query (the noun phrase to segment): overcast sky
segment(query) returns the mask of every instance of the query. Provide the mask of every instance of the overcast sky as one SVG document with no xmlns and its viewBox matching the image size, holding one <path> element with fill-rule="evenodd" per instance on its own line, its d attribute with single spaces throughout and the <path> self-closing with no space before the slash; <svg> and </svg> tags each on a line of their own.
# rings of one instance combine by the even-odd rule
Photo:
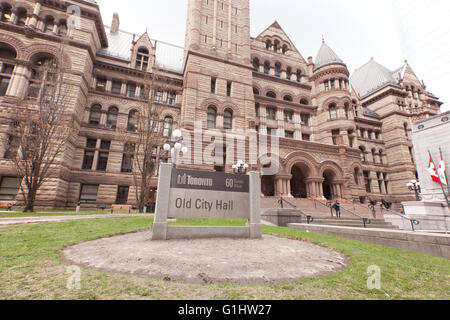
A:
<svg viewBox="0 0 450 320">
<path fill-rule="evenodd" d="M 316 0 L 312 1 L 300 0 L 251 0 L 251 36 L 255 37 L 276 20 L 286 32 L 305 59 L 311 56 L 315 58 L 321 43 L 322 34 L 326 41 L 347 65 L 351 74 L 357 68 L 368 62 L 371 57 L 391 70 L 401 67 L 406 58 L 412 64 L 408 57 L 405 57 L 404 48 L 399 40 L 398 23 L 394 17 L 392 1 L 402 0 L 379 0 L 375 1 L 347 0 Z M 166 0 L 162 1 L 150 0 L 97 0 L 100 6 L 104 23 L 110 26 L 113 12 L 119 13 L 121 24 L 120 29 L 138 34 L 142 34 L 147 28 L 151 38 L 179 45 L 184 46 L 185 27 L 187 10 L 187 0 Z M 428 85 L 428 89 L 444 100 L 444 96 L 450 98 L 448 86 L 438 86 L 441 82 L 437 75 L 412 65 L 413 69 L 418 69 L 427 75 L 417 74 L 420 79 L 424 79 Z M 450 3 L 448 0 L 432 0 L 444 3 Z M 444 22 L 448 29 L 449 24 L 447 18 Z M 428 15 L 429 19 L 433 19 L 433 15 Z M 425 64 L 418 60 L 416 64 Z M 425 75 L 434 79 L 425 79 Z M 449 110 L 450 102 L 445 108 Z M 427 18 L 421 16 L 421 21 Z M 450 31 L 446 34 L 448 39 Z"/>
</svg>

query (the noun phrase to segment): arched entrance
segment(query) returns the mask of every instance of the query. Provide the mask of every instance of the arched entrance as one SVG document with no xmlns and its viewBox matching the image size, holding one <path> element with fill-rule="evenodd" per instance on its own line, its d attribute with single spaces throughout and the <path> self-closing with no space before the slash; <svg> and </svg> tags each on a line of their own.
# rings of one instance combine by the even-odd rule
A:
<svg viewBox="0 0 450 320">
<path fill-rule="evenodd" d="M 266 197 L 274 197 L 275 195 L 275 176 L 262 176 L 261 181 L 261 190 L 262 194 Z"/>
<path fill-rule="evenodd" d="M 295 165 L 294 165 L 291 171 L 292 177 L 291 182 L 290 180 L 291 186 L 291 192 L 293 197 L 296 198 L 307 198 L 308 196 L 308 190 L 306 180 L 310 174 L 310 170 L 309 169 L 306 165 L 300 163 Z"/>
<path fill-rule="evenodd" d="M 335 173 L 331 170 L 325 170 L 323 174 L 324 181 L 323 184 L 323 193 L 324 197 L 328 200 L 332 200 L 337 197 L 339 196 L 333 193 L 333 184 L 336 177 Z"/>
</svg>

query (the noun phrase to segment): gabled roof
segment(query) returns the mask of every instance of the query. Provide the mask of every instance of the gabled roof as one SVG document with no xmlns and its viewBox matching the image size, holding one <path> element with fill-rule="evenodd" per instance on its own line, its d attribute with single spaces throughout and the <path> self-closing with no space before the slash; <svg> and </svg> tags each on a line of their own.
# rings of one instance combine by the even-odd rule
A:
<svg viewBox="0 0 450 320">
<path fill-rule="evenodd" d="M 184 48 L 182 47 L 151 39 L 150 40 L 153 46 L 156 46 L 156 62 L 160 68 L 164 70 L 182 74 L 184 70 Z M 131 52 L 133 39 L 136 37 L 131 33 L 120 30 L 115 33 L 110 33 L 110 27 L 104 26 L 107 34 L 109 45 L 107 48 L 101 48 L 97 53 L 102 55 L 127 61 L 131 61 Z"/>
<path fill-rule="evenodd" d="M 340 59 L 336 53 L 323 41 L 322 44 L 321 48 L 320 48 L 315 61 L 314 71 L 324 66 L 331 64 L 341 64 L 345 66 L 345 64 L 342 59 Z"/>
<path fill-rule="evenodd" d="M 394 71 L 391 71 L 385 67 L 378 63 L 371 57 L 370 61 L 354 72 L 350 79 L 350 83 L 361 98 L 365 98 L 372 93 L 380 89 L 389 85 L 400 87 L 398 80 L 398 73 L 403 74 L 403 67 L 398 69 Z"/>
</svg>

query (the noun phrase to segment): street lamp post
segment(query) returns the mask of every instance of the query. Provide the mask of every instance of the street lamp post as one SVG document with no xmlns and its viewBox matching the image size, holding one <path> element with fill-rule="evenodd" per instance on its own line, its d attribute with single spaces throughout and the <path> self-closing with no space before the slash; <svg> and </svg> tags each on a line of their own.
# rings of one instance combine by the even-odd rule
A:
<svg viewBox="0 0 450 320">
<path fill-rule="evenodd" d="M 188 150 L 186 146 L 183 146 L 181 142 L 182 138 L 182 134 L 181 130 L 177 129 L 172 134 L 172 141 L 168 141 L 164 144 L 163 148 L 167 153 L 170 149 L 171 153 L 173 162 L 173 168 L 176 168 L 177 164 L 177 158 L 179 151 L 183 152 L 183 154 L 187 152 Z"/>
<path fill-rule="evenodd" d="M 415 191 L 416 201 L 420 201 L 421 200 L 420 198 L 419 191 L 420 183 L 415 180 L 411 180 L 406 186 L 408 187 L 410 191 Z"/>
</svg>

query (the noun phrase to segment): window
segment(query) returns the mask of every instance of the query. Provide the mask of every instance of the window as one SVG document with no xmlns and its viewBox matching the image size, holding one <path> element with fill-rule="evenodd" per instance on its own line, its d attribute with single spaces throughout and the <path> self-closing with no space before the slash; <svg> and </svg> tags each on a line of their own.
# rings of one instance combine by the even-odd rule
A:
<svg viewBox="0 0 450 320">
<path fill-rule="evenodd" d="M 60 21 L 58 28 L 58 35 L 61 36 L 66 36 L 68 31 L 67 24 L 65 20 L 61 20 L 63 21 Z"/>
<path fill-rule="evenodd" d="M 148 49 L 144 48 L 139 48 L 137 53 L 136 60 L 135 68 L 138 70 L 147 71 L 149 63 L 149 53 Z"/>
<path fill-rule="evenodd" d="M 255 106 L 255 113 L 256 117 L 260 117 L 260 105 L 257 103 Z"/>
<path fill-rule="evenodd" d="M 213 94 L 217 93 L 216 92 L 216 78 L 211 78 L 210 92 Z"/>
<path fill-rule="evenodd" d="M 97 200 L 98 191 L 99 185 L 82 185 L 81 187 L 80 198 L 80 202 L 89 203 L 95 203 Z"/>
<path fill-rule="evenodd" d="M 290 131 L 285 131 L 285 138 L 289 138 L 292 139 L 294 138 L 294 132 Z"/>
<path fill-rule="evenodd" d="M 338 139 L 340 136 L 340 130 L 338 129 L 336 130 L 332 130 L 332 139 L 333 145 L 338 145 Z"/>
<path fill-rule="evenodd" d="M 302 72 L 299 68 L 296 73 L 296 76 L 297 82 L 301 82 L 302 76 Z"/>
<path fill-rule="evenodd" d="M 280 43 L 277 39 L 276 41 L 275 39 L 273 47 L 274 52 L 278 52 L 278 50 Z"/>
<path fill-rule="evenodd" d="M 53 32 L 55 24 L 54 19 L 53 17 L 47 17 L 44 22 L 44 25 L 43 32 L 48 33 L 49 33 Z"/>
<path fill-rule="evenodd" d="M 286 79 L 290 80 L 292 76 L 292 68 L 290 67 L 288 67 L 286 71 Z"/>
<path fill-rule="evenodd" d="M 360 172 L 359 168 L 355 168 L 354 171 L 354 180 L 356 185 L 359 185 L 359 176 Z"/>
<path fill-rule="evenodd" d="M 277 110 L 275 108 L 269 107 L 267 109 L 267 119 L 272 120 L 276 120 L 276 114 Z"/>
<path fill-rule="evenodd" d="M 225 130 L 231 130 L 232 128 L 233 117 L 233 113 L 232 111 L 227 109 L 224 113 L 224 123 L 223 125 Z"/>
<path fill-rule="evenodd" d="M 389 186 L 388 175 L 387 173 L 383 173 L 383 178 L 385 186 L 385 193 L 388 194 L 389 194 Z"/>
<path fill-rule="evenodd" d="M 2 4 L 1 13 L 1 15 L 0 20 L 3 22 L 8 22 L 11 20 L 12 12 L 11 6 L 10 6 L 6 4 Z"/>
<path fill-rule="evenodd" d="M 106 171 L 108 161 L 109 153 L 111 142 L 109 141 L 103 141 L 102 139 L 100 146 L 100 150 L 98 159 L 97 164 L 97 171 Z"/>
<path fill-rule="evenodd" d="M 168 99 L 167 103 L 170 105 L 175 105 L 176 99 L 176 94 L 172 92 L 169 92 L 168 95 Z"/>
<path fill-rule="evenodd" d="M 209 107 L 207 113 L 207 128 L 210 129 L 214 129 L 216 128 L 216 124 L 217 112 L 215 108 L 216 107 Z"/>
<path fill-rule="evenodd" d="M 409 132 L 408 123 L 405 122 L 404 125 L 404 129 L 405 137 L 409 138 Z"/>
<path fill-rule="evenodd" d="M 0 177 L 0 201 L 15 201 L 17 195 L 19 191 L 20 185 L 20 179 L 19 179 L 15 177 Z"/>
<path fill-rule="evenodd" d="M 98 91 L 104 92 L 106 91 L 106 87 L 107 81 L 105 78 L 97 78 L 96 81 L 96 88 L 94 88 Z"/>
<path fill-rule="evenodd" d="M 366 162 L 366 151 L 365 147 L 361 146 L 360 148 L 359 146 L 360 152 L 360 157 L 362 162 Z"/>
<path fill-rule="evenodd" d="M 227 96 L 230 97 L 231 97 L 232 87 L 232 82 L 228 81 L 227 84 Z"/>
<path fill-rule="evenodd" d="M 275 128 L 267 128 L 268 132 L 268 135 L 273 136 L 277 136 L 277 129 Z"/>
<path fill-rule="evenodd" d="M 5 96 L 7 92 L 11 78 L 14 69 L 14 65 L 10 64 L 4 63 L 1 61 L 4 55 L 8 54 L 8 56 L 10 55 L 6 52 L 1 52 L 0 55 L 0 96 Z M 10 52 L 14 55 L 16 53 Z"/>
<path fill-rule="evenodd" d="M 367 193 L 371 193 L 372 192 L 371 183 L 372 182 L 370 178 L 370 172 L 368 171 L 364 171 L 365 184 L 366 190 Z"/>
<path fill-rule="evenodd" d="M 121 168 L 121 172 L 124 173 L 131 173 L 133 168 L 133 162 L 135 150 L 135 145 L 130 143 L 126 143 L 124 147 L 124 151 L 122 163 Z"/>
<path fill-rule="evenodd" d="M 256 58 L 254 59 L 253 60 L 253 71 L 257 72 L 259 71 L 259 67 L 260 63 L 258 59 Z"/>
<path fill-rule="evenodd" d="M 285 110 L 284 113 L 284 121 L 290 123 L 294 122 L 293 121 L 293 115 L 294 115 L 293 111 Z"/>
<path fill-rule="evenodd" d="M 6 150 L 4 156 L 5 159 L 9 159 L 12 160 L 16 158 L 20 145 L 21 142 L 19 137 L 14 135 L 9 135 L 8 138 L 8 142 Z"/>
<path fill-rule="evenodd" d="M 282 47 L 282 53 L 285 54 L 286 54 L 287 50 L 288 52 L 288 47 L 285 43 Z"/>
<path fill-rule="evenodd" d="M 55 87 L 57 78 L 58 77 L 55 68 L 57 68 L 57 61 L 52 57 L 46 56 L 48 57 L 37 59 L 32 65 L 31 74 L 27 96 L 30 99 L 38 99 L 42 95 L 50 95 Z"/>
<path fill-rule="evenodd" d="M 374 164 L 377 164 L 377 157 L 378 155 L 376 149 L 373 149 L 371 150 L 372 154 L 372 159 Z"/>
<path fill-rule="evenodd" d="M 325 91 L 329 91 L 330 89 L 329 85 L 329 81 L 328 80 L 324 82 L 325 90 Z"/>
<path fill-rule="evenodd" d="M 28 17 L 27 15 L 27 11 L 24 9 L 19 9 L 17 16 L 16 24 L 19 26 L 24 26 L 26 25 L 26 21 Z"/>
<path fill-rule="evenodd" d="M 106 124 L 106 128 L 111 129 L 116 129 L 118 114 L 118 109 L 115 107 L 110 107 L 108 110 Z"/>
<path fill-rule="evenodd" d="M 132 98 L 136 97 L 135 96 L 136 89 L 136 85 L 134 84 L 127 84 L 127 97 Z"/>
<path fill-rule="evenodd" d="M 346 119 L 349 119 L 349 106 L 347 102 L 344 106 Z"/>
<path fill-rule="evenodd" d="M 331 104 L 329 107 L 330 119 L 333 120 L 337 120 L 337 109 L 336 104 Z"/>
<path fill-rule="evenodd" d="M 288 102 L 292 102 L 293 100 L 293 98 L 289 95 L 287 95 L 283 97 L 283 100 Z"/>
<path fill-rule="evenodd" d="M 302 140 L 305 141 L 311 141 L 311 138 L 309 134 L 302 134 Z"/>
<path fill-rule="evenodd" d="M 85 150 L 84 155 L 84 157 L 82 165 L 82 169 L 85 170 L 91 170 L 92 168 L 94 158 L 95 154 L 95 152 L 93 151 L 89 151 Z"/>
<path fill-rule="evenodd" d="M 164 120 L 164 125 L 163 136 L 166 137 L 170 137 L 172 134 L 173 122 L 173 118 L 171 117 L 166 117 Z"/>
<path fill-rule="evenodd" d="M 383 158 L 384 154 L 383 150 L 379 150 L 379 156 L 380 164 L 384 164 L 384 162 Z"/>
<path fill-rule="evenodd" d="M 266 96 L 271 98 L 276 99 L 277 97 L 277 95 L 272 91 L 268 91 L 270 92 L 267 92 Z"/>
<path fill-rule="evenodd" d="M 119 186 L 118 189 L 116 200 L 116 204 L 121 205 L 126 205 L 128 201 L 129 190 L 129 186 Z"/>
<path fill-rule="evenodd" d="M 305 113 L 301 113 L 301 119 L 302 125 L 306 126 L 310 126 L 310 115 Z"/>
<path fill-rule="evenodd" d="M 300 102 L 301 105 L 309 105 L 309 103 L 307 99 L 301 99 Z"/>
<path fill-rule="evenodd" d="M 334 90 L 335 88 L 335 79 L 332 79 L 330 80 L 331 84 L 331 90 Z"/>
<path fill-rule="evenodd" d="M 132 132 L 136 132 L 138 128 L 138 118 L 139 114 L 138 113 L 136 110 L 131 110 L 129 113 L 128 119 L 127 130 Z"/>
<path fill-rule="evenodd" d="M 275 65 L 275 76 L 280 77 L 281 75 L 281 64 L 277 62 Z"/>
<path fill-rule="evenodd" d="M 271 40 L 266 40 L 266 49 L 268 49 L 269 50 L 272 46 Z"/>
<path fill-rule="evenodd" d="M 122 82 L 118 81 L 112 81 L 111 93 L 116 94 L 121 94 L 122 84 Z"/>
<path fill-rule="evenodd" d="M 411 147 L 408 148 L 409 150 L 411 161 L 413 163 L 415 162 L 414 157 L 414 155 L 413 148 Z"/>
<path fill-rule="evenodd" d="M 264 72 L 265 74 L 269 74 L 270 70 L 270 62 L 266 61 L 264 64 Z"/>
<path fill-rule="evenodd" d="M 101 112 L 102 107 L 100 105 L 96 104 L 91 107 L 89 119 L 89 125 L 96 126 L 97 126 L 100 124 L 101 116 L 102 110 Z"/>
<path fill-rule="evenodd" d="M 154 101 L 160 103 L 162 103 L 163 98 L 163 94 L 162 91 L 157 91 L 156 90 L 155 95 Z"/>
</svg>

